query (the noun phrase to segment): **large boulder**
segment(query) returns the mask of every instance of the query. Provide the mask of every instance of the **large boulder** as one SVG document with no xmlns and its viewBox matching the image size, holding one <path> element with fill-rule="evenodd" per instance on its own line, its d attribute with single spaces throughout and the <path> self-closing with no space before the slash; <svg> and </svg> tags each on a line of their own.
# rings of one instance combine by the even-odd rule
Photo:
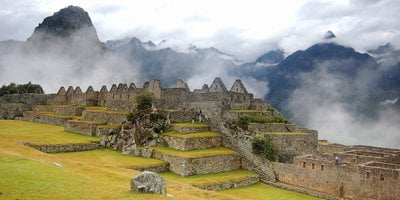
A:
<svg viewBox="0 0 400 200">
<path fill-rule="evenodd" d="M 166 193 L 166 183 L 164 179 L 158 174 L 153 172 L 145 171 L 140 174 L 132 179 L 131 184 L 131 190 L 133 191 L 145 193 L 163 194 L 164 196 Z"/>
</svg>

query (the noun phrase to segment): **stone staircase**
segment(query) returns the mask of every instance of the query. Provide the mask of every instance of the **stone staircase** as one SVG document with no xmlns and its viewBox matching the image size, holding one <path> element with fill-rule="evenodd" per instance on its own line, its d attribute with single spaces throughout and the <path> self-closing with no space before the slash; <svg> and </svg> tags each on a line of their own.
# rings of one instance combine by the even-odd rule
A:
<svg viewBox="0 0 400 200">
<path fill-rule="evenodd" d="M 218 190 L 246 186 L 259 182 L 259 176 L 253 172 L 245 170 L 241 170 L 241 156 L 233 150 L 223 147 L 221 139 L 218 133 L 211 132 L 207 124 L 199 123 L 173 123 L 170 132 L 166 132 L 162 136 L 168 145 L 168 147 L 151 147 L 153 150 L 152 158 L 160 159 L 168 162 L 171 171 L 181 176 L 195 176 L 195 178 L 202 179 L 201 184 L 192 184 L 199 188 L 209 190 Z M 220 177 L 230 173 L 229 177 L 221 180 Z M 240 173 L 235 172 L 240 171 Z"/>
</svg>

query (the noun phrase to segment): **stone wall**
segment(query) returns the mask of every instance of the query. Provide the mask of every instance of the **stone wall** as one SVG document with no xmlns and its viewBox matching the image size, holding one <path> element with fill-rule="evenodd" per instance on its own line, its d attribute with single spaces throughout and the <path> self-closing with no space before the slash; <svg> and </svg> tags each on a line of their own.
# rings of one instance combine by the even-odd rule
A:
<svg viewBox="0 0 400 200">
<path fill-rule="evenodd" d="M 292 133 L 288 132 L 288 133 L 271 134 L 265 133 L 267 135 L 274 141 L 274 143 L 278 145 L 280 149 L 291 151 L 295 152 L 300 154 L 315 153 L 317 152 L 318 144 L 318 139 L 307 133 Z"/>
<path fill-rule="evenodd" d="M 64 126 L 68 120 L 70 120 L 74 119 L 74 117 L 66 116 L 51 115 L 47 114 L 37 113 L 29 111 L 25 111 L 23 114 L 24 117 L 20 117 L 18 118 L 19 120 L 28 121 L 34 122 L 43 123 L 61 126 Z"/>
<path fill-rule="evenodd" d="M 97 149 L 99 147 L 97 143 L 85 143 L 65 144 L 57 144 L 51 145 L 24 143 L 24 145 L 31 147 L 43 152 L 48 153 L 54 153 L 71 152 L 84 151 Z"/>
<path fill-rule="evenodd" d="M 94 123 L 85 121 L 71 120 L 70 120 L 66 122 L 64 126 L 64 130 L 87 135 L 91 136 L 95 136 L 96 134 L 98 123 Z"/>
<path fill-rule="evenodd" d="M 295 132 L 299 131 L 296 125 L 294 124 L 275 123 L 249 123 L 248 128 L 251 131 L 270 132 Z"/>
<path fill-rule="evenodd" d="M 59 115 L 68 116 L 81 116 L 84 109 L 82 106 L 59 106 L 61 107 L 56 107 L 54 108 L 54 112 Z"/>
<path fill-rule="evenodd" d="M 84 120 L 97 122 L 111 124 L 120 124 L 125 121 L 127 121 L 127 114 L 129 113 L 119 112 L 108 111 L 98 110 L 84 110 L 82 114 L 82 119 Z"/>
<path fill-rule="evenodd" d="M 219 155 L 206 157 L 194 158 L 189 158 L 177 157 L 165 154 L 160 153 L 155 151 L 153 155 L 154 158 L 159 159 L 166 161 L 170 164 L 170 170 L 175 173 L 182 176 L 187 176 L 199 174 L 204 174 L 215 173 L 232 170 L 240 168 L 241 164 L 241 157 L 237 154 Z"/>
<path fill-rule="evenodd" d="M 34 105 L 43 104 L 47 104 L 50 99 L 55 97 L 53 96 L 55 95 L 39 94 L 7 94 L 0 97 L 0 119 L 15 119 L 16 117 L 20 117 L 22 116 L 24 111 L 32 110 L 32 109 Z"/>
<path fill-rule="evenodd" d="M 213 137 L 202 137 L 186 138 L 182 138 L 167 136 L 163 136 L 164 141 L 165 140 L 169 147 L 183 151 L 188 151 L 207 148 L 217 147 L 221 145 L 221 139 L 219 136 Z"/>
<path fill-rule="evenodd" d="M 281 182 L 306 188 L 349 199 L 360 200 L 387 199 L 397 199 L 400 195 L 399 175 L 400 169 L 398 165 L 393 169 L 395 167 L 389 168 L 372 166 L 336 165 L 334 160 L 323 159 L 310 156 L 295 158 L 294 164 L 273 163 L 275 171 L 277 175 L 277 179 Z"/>
</svg>

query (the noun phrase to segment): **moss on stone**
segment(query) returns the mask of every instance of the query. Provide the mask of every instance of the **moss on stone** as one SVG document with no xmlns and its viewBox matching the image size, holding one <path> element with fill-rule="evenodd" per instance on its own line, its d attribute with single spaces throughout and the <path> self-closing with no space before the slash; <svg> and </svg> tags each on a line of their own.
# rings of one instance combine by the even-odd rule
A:
<svg viewBox="0 0 400 200">
<path fill-rule="evenodd" d="M 167 132 L 163 134 L 163 136 L 167 136 L 181 138 L 198 138 L 215 137 L 219 137 L 219 134 L 218 134 L 214 132 L 201 132 L 195 133 L 183 134 L 176 132 Z"/>
<path fill-rule="evenodd" d="M 152 147 L 155 151 L 164 154 L 172 156 L 180 157 L 185 158 L 198 158 L 211 156 L 222 155 L 227 155 L 236 154 L 236 152 L 230 149 L 223 147 L 210 148 L 206 149 L 201 149 L 190 151 L 181 151 L 167 147 Z"/>
</svg>

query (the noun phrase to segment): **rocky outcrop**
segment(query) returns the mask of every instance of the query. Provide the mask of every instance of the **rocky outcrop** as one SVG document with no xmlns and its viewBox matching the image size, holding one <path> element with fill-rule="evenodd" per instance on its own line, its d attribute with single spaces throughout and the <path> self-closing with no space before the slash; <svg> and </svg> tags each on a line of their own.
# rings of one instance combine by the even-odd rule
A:
<svg viewBox="0 0 400 200">
<path fill-rule="evenodd" d="M 145 171 L 140 174 L 132 179 L 131 184 L 131 190 L 136 192 L 147 193 L 161 194 L 165 195 L 166 193 L 166 183 L 164 179 L 159 175 L 157 173 L 146 171 Z"/>
</svg>

